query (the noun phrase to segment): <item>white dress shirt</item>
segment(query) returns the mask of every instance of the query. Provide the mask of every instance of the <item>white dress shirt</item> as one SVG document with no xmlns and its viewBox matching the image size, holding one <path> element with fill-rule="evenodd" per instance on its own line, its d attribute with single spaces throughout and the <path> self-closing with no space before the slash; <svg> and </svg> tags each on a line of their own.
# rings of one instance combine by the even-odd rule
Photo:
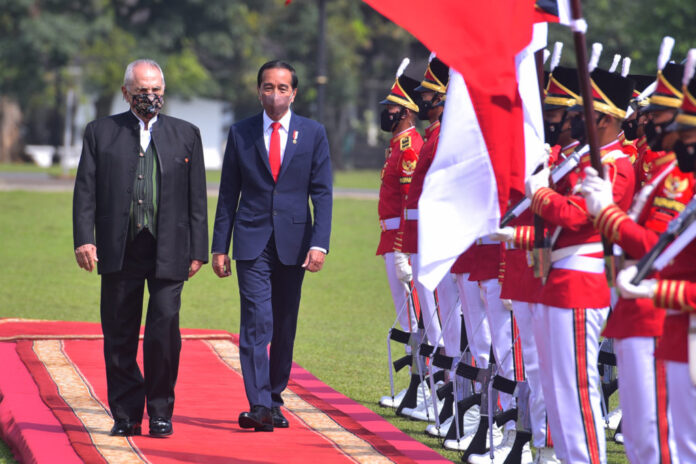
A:
<svg viewBox="0 0 696 464">
<path fill-rule="evenodd" d="M 278 121 L 282 124 L 279 129 L 280 141 L 280 155 L 281 167 L 284 156 L 285 149 L 287 144 L 290 122 L 292 111 L 288 110 L 284 116 Z M 264 110 L 263 115 L 264 141 L 267 154 L 269 153 L 270 142 L 270 138 L 273 131 L 272 125 L 273 121 Z"/>
<path fill-rule="evenodd" d="M 151 141 L 151 133 L 153 125 L 157 122 L 158 116 L 157 114 L 150 120 L 146 130 L 145 124 L 141 118 L 137 114 L 131 110 L 134 116 L 138 119 L 139 123 L 140 131 L 140 142 L 141 148 L 144 153 L 147 149 Z"/>
</svg>

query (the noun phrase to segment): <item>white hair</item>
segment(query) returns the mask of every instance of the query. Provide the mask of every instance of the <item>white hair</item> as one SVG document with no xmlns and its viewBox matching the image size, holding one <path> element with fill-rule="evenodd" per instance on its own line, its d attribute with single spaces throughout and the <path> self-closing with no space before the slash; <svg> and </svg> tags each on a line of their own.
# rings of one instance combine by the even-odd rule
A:
<svg viewBox="0 0 696 464">
<path fill-rule="evenodd" d="M 129 89 L 134 80 L 134 68 L 139 65 L 146 64 L 159 70 L 162 80 L 162 85 L 165 86 L 165 81 L 163 72 L 161 68 L 157 62 L 151 59 L 138 59 L 128 64 L 125 71 L 124 75 L 124 79 L 123 86 Z"/>
</svg>

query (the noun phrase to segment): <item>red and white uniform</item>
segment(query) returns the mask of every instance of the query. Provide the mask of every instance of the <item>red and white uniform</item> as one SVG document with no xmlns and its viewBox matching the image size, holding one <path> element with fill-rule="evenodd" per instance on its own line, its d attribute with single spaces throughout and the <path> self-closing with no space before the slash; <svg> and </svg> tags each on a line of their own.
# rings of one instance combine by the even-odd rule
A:
<svg viewBox="0 0 696 464">
<path fill-rule="evenodd" d="M 628 457 L 631 462 L 674 462 L 674 435 L 668 419 L 666 374 L 664 363 L 654 358 L 657 339 L 662 333 L 664 310 L 656 308 L 650 299 L 619 299 L 602 335 L 616 339 L 615 348 L 620 379 L 619 386 L 619 397 L 624 419 L 622 427 Z M 620 209 L 613 205 L 606 208 L 595 218 L 595 223 L 603 236 L 622 247 L 629 258 L 640 259 L 657 241 L 659 234 L 665 231 L 670 220 L 676 217 L 693 195 L 693 175 L 681 173 L 676 165 L 674 154 L 661 152 L 663 163 L 653 163 L 651 170 L 646 173 L 644 189 L 653 189 L 636 223 Z"/>
<path fill-rule="evenodd" d="M 403 284 L 396 276 L 393 253 L 400 225 L 400 217 L 406 195 L 409 190 L 412 175 L 417 163 L 420 150 L 423 144 L 423 139 L 413 126 L 392 137 L 386 153 L 386 160 L 381 173 L 381 185 L 379 195 L 378 210 L 381 232 L 380 240 L 376 254 L 384 257 L 387 276 L 399 322 L 403 330 L 407 330 L 413 332 L 417 330 L 417 323 L 414 311 L 409 311 L 407 302 L 408 296 Z"/>
<path fill-rule="evenodd" d="M 597 368 L 600 331 L 607 317 L 610 301 L 610 292 L 604 273 L 603 253 L 600 236 L 594 227 L 585 206 L 584 197 L 574 194 L 562 195 L 549 188 L 541 188 L 533 195 L 531 209 L 548 223 L 560 229 L 552 249 L 551 268 L 547 281 L 540 294 L 543 309 L 534 321 L 536 333 L 544 334 L 537 342 L 541 370 L 547 373 L 541 380 L 557 456 L 565 462 L 581 462 L 595 464 L 606 462 L 606 448 L 600 403 L 599 375 Z M 621 143 L 617 140 L 601 148 L 602 163 L 609 168 L 615 203 L 625 210 L 629 208 L 634 190 L 634 173 L 629 158 L 623 153 Z M 589 155 L 585 155 L 570 180 L 575 182 L 583 178 L 585 166 L 589 165 Z M 528 246 L 533 242 L 533 237 L 528 237 Z"/>
<path fill-rule="evenodd" d="M 667 315 L 664 322 L 663 333 L 659 341 L 655 356 L 666 363 L 668 383 L 669 405 L 673 427 L 676 432 L 674 437 L 680 462 L 696 462 L 696 392 L 696 387 L 691 381 L 688 370 L 687 340 L 689 328 L 689 318 L 696 308 L 696 269 L 694 265 L 696 258 L 696 243 L 692 242 L 674 260 L 672 264 L 661 271 L 653 301 L 656 307 L 667 308 Z"/>
<path fill-rule="evenodd" d="M 505 257 L 501 264 L 500 274 L 501 286 L 501 298 L 512 300 L 514 320 L 517 326 L 523 362 L 516 362 L 515 367 L 523 365 L 529 388 L 530 419 L 533 444 L 536 448 L 549 447 L 553 446 L 549 429 L 539 369 L 539 357 L 533 325 L 534 312 L 540 310 L 537 304 L 542 285 L 541 279 L 534 276 L 534 272 L 527 251 L 510 245 L 505 252 Z M 512 227 L 533 227 L 533 214 L 528 210 L 510 223 Z M 515 204 L 519 199 L 512 197 L 511 204 Z"/>
<path fill-rule="evenodd" d="M 426 327 L 431 326 L 428 337 L 433 345 L 441 338 L 440 346 L 444 346 L 447 356 L 458 356 L 460 352 L 461 328 L 461 306 L 457 301 L 457 291 L 455 282 L 447 276 L 438 284 L 435 293 L 430 292 L 421 285 L 417 278 L 419 271 L 417 254 L 418 250 L 418 202 L 423 189 L 426 174 L 435 156 L 440 132 L 440 120 L 429 125 L 425 131 L 425 141 L 420 152 L 417 165 L 412 177 L 409 191 L 406 197 L 402 213 L 400 229 L 396 241 L 397 250 L 410 254 L 415 283 Z M 434 339 L 436 329 L 442 329 L 442 336 Z M 439 318 L 433 317 L 437 310 Z M 440 325 L 435 324 L 438 318 L 441 323 Z"/>
</svg>

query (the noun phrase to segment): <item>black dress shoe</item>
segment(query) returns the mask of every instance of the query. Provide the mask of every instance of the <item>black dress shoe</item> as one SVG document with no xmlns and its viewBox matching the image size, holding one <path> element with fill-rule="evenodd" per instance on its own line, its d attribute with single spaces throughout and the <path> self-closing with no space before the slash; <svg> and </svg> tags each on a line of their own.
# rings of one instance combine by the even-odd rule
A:
<svg viewBox="0 0 696 464">
<path fill-rule="evenodd" d="M 289 428 L 289 423 L 282 413 L 280 407 L 274 406 L 271 410 L 273 421 L 273 426 L 277 428 Z"/>
<path fill-rule="evenodd" d="M 119 419 L 121 420 L 115 420 L 114 424 L 109 434 L 111 436 L 121 436 L 125 437 L 130 436 L 137 436 L 141 435 L 141 422 L 133 422 L 126 420 Z"/>
<path fill-rule="evenodd" d="M 251 412 L 244 412 L 240 414 L 238 421 L 241 428 L 253 428 L 257 431 L 273 432 L 274 422 L 273 417 L 269 408 L 259 405 L 252 406 Z"/>
<path fill-rule="evenodd" d="M 170 419 L 162 417 L 155 417 L 149 419 L 149 435 L 155 437 L 163 437 L 171 435 L 173 431 L 172 423 Z"/>
</svg>

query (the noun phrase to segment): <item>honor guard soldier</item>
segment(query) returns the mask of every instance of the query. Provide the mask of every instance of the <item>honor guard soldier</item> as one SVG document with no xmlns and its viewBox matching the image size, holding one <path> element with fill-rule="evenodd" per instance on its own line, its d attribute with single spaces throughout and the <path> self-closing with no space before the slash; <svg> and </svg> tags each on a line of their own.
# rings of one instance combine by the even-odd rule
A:
<svg viewBox="0 0 696 464">
<path fill-rule="evenodd" d="M 381 234 L 376 254 L 383 256 L 388 280 L 399 323 L 403 330 L 411 333 L 411 343 L 415 343 L 418 332 L 418 325 L 416 313 L 417 292 L 413 290 L 410 264 L 406 262 L 396 266 L 394 259 L 394 252 L 401 239 L 399 233 L 402 213 L 423 141 L 414 124 L 419 108 L 417 104 L 418 94 L 415 89 L 421 82 L 402 74 L 409 63 L 409 59 L 405 58 L 398 69 L 395 81 L 388 95 L 380 104 L 385 105 L 381 115 L 381 130 L 393 134 L 385 154 L 386 160 L 381 173 L 381 185 L 379 193 L 378 211 Z M 410 387 L 395 397 L 387 396 L 379 400 L 382 406 L 396 407 L 399 414 L 404 407 L 415 408 L 418 402 L 417 393 L 424 390 L 418 387 L 418 382 L 414 383 L 419 377 L 418 369 L 412 369 Z M 413 367 L 417 367 L 417 349 L 412 351 Z M 404 286 L 403 280 L 410 282 Z"/>
<path fill-rule="evenodd" d="M 395 263 L 411 263 L 413 271 L 413 281 L 416 287 L 426 332 L 430 345 L 450 357 L 458 356 L 461 333 L 461 311 L 457 299 L 456 288 L 452 279 L 446 278 L 439 284 L 435 293 L 428 290 L 418 282 L 418 203 L 423 187 L 426 174 L 435 156 L 440 130 L 440 119 L 443 112 L 449 74 L 449 68 L 432 53 L 424 77 L 415 91 L 420 93 L 418 119 L 430 122 L 425 131 L 425 142 L 421 149 L 403 210 L 400 230 L 396 242 Z M 415 409 L 403 409 L 402 414 L 414 419 L 434 421 L 434 417 L 439 411 L 432 411 L 432 399 L 427 398 Z M 442 414 L 443 418 L 451 417 L 451 410 Z M 451 314 L 454 310 L 458 314 Z"/>
<path fill-rule="evenodd" d="M 599 374 L 597 367 L 600 331 L 606 319 L 610 303 L 610 292 L 604 272 L 603 249 L 600 238 L 587 211 L 584 198 L 577 194 L 562 195 L 549 187 L 549 172 L 545 169 L 529 178 L 526 187 L 532 210 L 551 225 L 552 235 L 551 269 L 540 295 L 542 317 L 534 319 L 535 333 L 544 335 L 536 339 L 539 352 L 540 369 L 547 374 L 542 377 L 542 388 L 557 455 L 563 462 L 606 463 L 605 443 L 600 402 Z M 621 123 L 624 119 L 633 88 L 633 82 L 625 77 L 596 68 L 591 74 L 595 120 L 588 123 L 596 125 L 601 148 L 602 163 L 612 181 L 614 201 L 624 210 L 628 209 L 634 189 L 634 177 L 633 168 L 618 139 Z M 521 244 L 531 248 L 535 234 L 529 233 L 525 240 L 517 240 Z M 574 138 L 583 138 L 582 130 L 578 130 L 580 118 L 572 121 L 578 133 Z M 589 154 L 581 158 L 579 166 L 589 165 Z"/>
<path fill-rule="evenodd" d="M 665 232 L 670 221 L 682 212 L 694 193 L 693 166 L 684 141 L 675 142 L 678 133 L 669 130 L 678 129 L 686 143 L 693 143 L 696 138 L 696 119 L 691 119 L 696 112 L 696 106 L 688 88 L 682 94 L 680 82 L 684 66 L 668 63 L 658 74 L 658 86 L 645 110 L 648 114 L 651 122 L 657 119 L 662 126 L 659 130 L 651 128 L 651 144 L 665 153 L 657 160 L 667 160 L 659 165 L 654 164 L 647 174 L 647 179 L 627 215 L 612 204 L 606 193 L 608 186 L 593 172 L 588 173 L 583 188 L 591 214 L 596 215 L 595 223 L 604 236 L 621 246 L 633 260 L 627 260 L 626 267 L 635 270 L 635 261 L 649 252 L 661 233 Z M 617 338 L 616 349 L 618 367 L 621 372 L 620 399 L 625 419 L 623 429 L 627 455 L 631 462 L 676 462 L 675 444 L 687 423 L 672 427 L 668 420 L 668 404 L 679 403 L 678 397 L 673 400 L 668 393 L 668 383 L 664 360 L 654 358 L 658 338 L 673 340 L 675 331 L 662 332 L 668 325 L 665 321 L 665 307 L 676 308 L 648 295 L 638 298 L 630 292 L 621 291 L 622 295 L 604 331 L 605 336 Z M 683 274 L 685 261 L 665 268 L 660 274 L 660 278 L 674 278 Z M 674 144 L 681 154 L 679 161 L 671 149 Z M 676 117 L 678 123 L 667 126 L 664 121 L 673 121 Z M 682 110 L 678 116 L 672 115 L 681 104 Z M 654 118 L 650 112 L 662 112 Z M 629 284 L 623 272 L 624 285 Z M 685 457 L 680 454 L 679 459 L 685 463 Z"/>
<path fill-rule="evenodd" d="M 537 463 L 558 463 L 548 424 L 546 408 L 541 383 L 543 378 L 539 371 L 539 357 L 536 338 L 546 338 L 546 333 L 534 333 L 542 324 L 533 324 L 533 319 L 543 317 L 543 309 L 539 306 L 542 283 L 541 279 L 535 276 L 528 255 L 529 251 L 516 245 L 513 239 L 532 233 L 534 222 L 531 210 L 527 210 L 492 237 L 507 242 L 504 266 L 501 266 L 502 285 L 501 298 L 510 299 L 516 321 L 519 327 L 519 337 L 521 342 L 525 371 L 529 387 L 529 414 L 533 444 L 537 451 Z M 552 156 L 556 160 L 550 160 L 549 164 L 561 163 L 579 147 L 579 142 L 571 137 L 569 108 L 574 107 L 580 98 L 578 77 L 576 69 L 557 66 L 552 71 L 543 104 L 546 142 L 552 147 Z M 562 180 L 556 188 L 567 192 L 567 180 Z"/>
</svg>

